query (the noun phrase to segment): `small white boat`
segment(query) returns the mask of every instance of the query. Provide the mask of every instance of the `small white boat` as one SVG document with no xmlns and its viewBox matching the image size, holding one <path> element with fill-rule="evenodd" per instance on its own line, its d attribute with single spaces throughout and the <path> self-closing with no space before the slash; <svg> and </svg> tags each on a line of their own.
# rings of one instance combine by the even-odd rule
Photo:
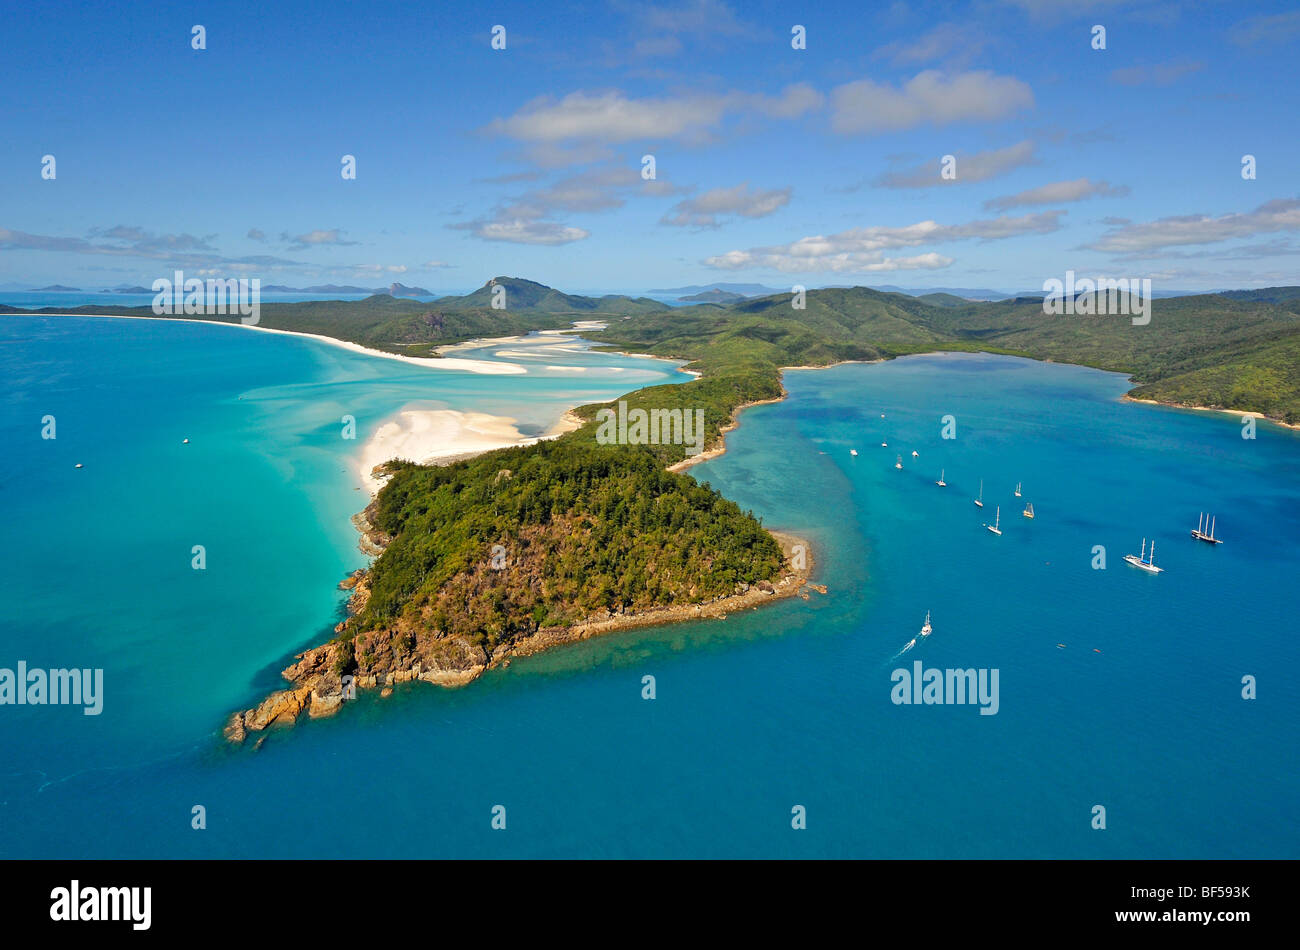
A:
<svg viewBox="0 0 1300 950">
<path fill-rule="evenodd" d="M 995 520 L 995 524 L 991 526 L 986 524 L 985 527 L 992 533 L 1001 537 L 1002 532 L 1000 529 L 1000 506 L 996 509 Z"/>
<path fill-rule="evenodd" d="M 1023 512 L 1024 517 L 1031 520 L 1035 518 L 1034 509 L 1032 503 L 1028 503 Z"/>
<path fill-rule="evenodd" d="M 980 482 L 980 488 L 979 495 L 974 502 L 975 505 L 981 508 L 985 506 L 982 500 L 982 479 Z"/>
<path fill-rule="evenodd" d="M 856 449 L 851 449 L 851 456 L 857 457 L 858 453 Z"/>
<path fill-rule="evenodd" d="M 183 439 L 183 444 L 189 444 L 190 440 L 188 438 L 184 438 L 186 439 Z"/>
<path fill-rule="evenodd" d="M 82 463 L 76 463 L 74 467 L 78 469 L 84 468 L 83 467 Z"/>
<path fill-rule="evenodd" d="M 1146 545 L 1146 539 L 1143 538 L 1142 553 L 1138 555 L 1129 554 L 1124 556 L 1124 560 L 1131 565 L 1150 573 L 1157 574 L 1163 572 L 1163 569 L 1155 566 L 1153 562 L 1154 556 L 1154 541 L 1152 539 L 1150 555 L 1147 554 Z"/>
<path fill-rule="evenodd" d="M 941 474 L 940 478 L 936 483 L 937 486 L 942 487 L 947 487 L 946 482 L 944 479 L 945 470 L 941 468 Z"/>
<path fill-rule="evenodd" d="M 887 447 L 887 442 L 882 440 L 881 447 Z"/>
<path fill-rule="evenodd" d="M 913 458 L 919 457 L 919 453 L 915 450 L 913 450 L 911 454 Z"/>
<path fill-rule="evenodd" d="M 1197 528 L 1190 533 L 1192 538 L 1216 545 L 1223 541 L 1215 536 L 1215 523 L 1216 519 L 1202 512 Z M 1211 521 L 1207 524 L 1203 521 L 1207 517 L 1211 517 Z"/>
<path fill-rule="evenodd" d="M 925 637 L 930 635 L 932 631 L 931 618 L 930 612 L 928 611 L 923 625 L 920 631 L 920 636 Z"/>
<path fill-rule="evenodd" d="M 1020 482 L 1018 482 L 1014 491 L 1015 497 L 1022 497 L 1022 486 Z"/>
<path fill-rule="evenodd" d="M 901 455 L 898 455 L 896 463 L 895 468 L 901 470 L 902 468 Z"/>
</svg>

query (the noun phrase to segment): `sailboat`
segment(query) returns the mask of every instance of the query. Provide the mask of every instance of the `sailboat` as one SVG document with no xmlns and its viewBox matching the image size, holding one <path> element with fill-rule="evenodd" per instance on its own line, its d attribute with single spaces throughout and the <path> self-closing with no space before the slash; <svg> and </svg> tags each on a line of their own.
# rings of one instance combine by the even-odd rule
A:
<svg viewBox="0 0 1300 950">
<path fill-rule="evenodd" d="M 931 616 L 928 610 L 925 621 L 920 631 L 920 637 L 926 637 L 930 635 L 932 631 L 931 620 Z"/>
<path fill-rule="evenodd" d="M 1035 516 L 1034 509 L 1032 503 L 1027 503 L 1027 504 L 1023 512 L 1024 517 L 1032 520 Z"/>
<path fill-rule="evenodd" d="M 980 488 L 979 495 L 974 502 L 975 505 L 980 508 L 984 507 L 982 499 L 982 479 L 980 482 Z"/>
<path fill-rule="evenodd" d="M 944 478 L 944 472 L 945 470 L 941 468 L 941 474 L 940 478 L 936 483 L 937 486 L 942 487 L 947 487 Z"/>
<path fill-rule="evenodd" d="M 1204 519 L 1211 516 L 1203 512 L 1198 523 L 1198 528 L 1191 532 L 1191 537 L 1212 544 L 1219 544 L 1223 541 L 1214 535 L 1216 518 L 1212 518 L 1208 525 L 1208 532 Z"/>
<path fill-rule="evenodd" d="M 1018 481 L 1014 493 L 1015 497 L 1022 497 L 1022 485 Z"/>
<path fill-rule="evenodd" d="M 1144 537 L 1141 555 L 1135 555 L 1129 554 L 1124 556 L 1124 560 L 1133 566 L 1137 567 L 1150 573 L 1157 574 L 1164 570 L 1153 564 L 1154 553 L 1154 540 L 1152 540 L 1150 554 L 1148 555 L 1146 551 L 1146 540 Z"/>
<path fill-rule="evenodd" d="M 902 468 L 901 455 L 898 455 L 896 463 L 895 468 L 901 470 Z"/>
<path fill-rule="evenodd" d="M 887 442 L 882 440 L 881 447 L 887 447 Z"/>
<path fill-rule="evenodd" d="M 859 454 L 858 453 L 856 449 L 851 449 L 851 456 L 855 457 Z"/>
<path fill-rule="evenodd" d="M 1001 536 L 1002 533 L 1000 529 L 1000 506 L 996 509 L 995 522 L 994 526 L 984 525 L 988 530 L 996 535 Z"/>
<path fill-rule="evenodd" d="M 919 453 L 915 450 L 913 450 L 911 454 L 913 458 L 919 457 Z"/>
</svg>

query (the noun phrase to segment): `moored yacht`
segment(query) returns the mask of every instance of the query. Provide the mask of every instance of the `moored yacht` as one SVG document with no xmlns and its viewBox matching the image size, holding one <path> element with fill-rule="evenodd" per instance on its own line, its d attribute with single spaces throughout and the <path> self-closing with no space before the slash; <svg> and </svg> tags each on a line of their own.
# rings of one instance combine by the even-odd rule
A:
<svg viewBox="0 0 1300 950">
<path fill-rule="evenodd" d="M 1001 537 L 1002 532 L 1000 529 L 1000 506 L 997 507 L 995 518 L 995 524 L 991 526 L 986 524 L 985 527 L 992 533 Z"/>
<path fill-rule="evenodd" d="M 1150 573 L 1156 574 L 1161 573 L 1163 569 L 1155 566 L 1153 562 L 1154 554 L 1154 540 L 1152 540 L 1150 554 L 1147 554 L 1146 543 L 1146 539 L 1143 538 L 1142 553 L 1138 555 L 1129 554 L 1124 556 L 1124 560 L 1131 565 Z"/>
<path fill-rule="evenodd" d="M 1215 536 L 1215 523 L 1216 519 L 1205 513 L 1202 513 L 1198 522 L 1198 528 L 1191 532 L 1191 537 L 1212 544 L 1219 544 L 1223 541 Z M 1204 519 L 1211 518 L 1208 522 Z"/>
</svg>

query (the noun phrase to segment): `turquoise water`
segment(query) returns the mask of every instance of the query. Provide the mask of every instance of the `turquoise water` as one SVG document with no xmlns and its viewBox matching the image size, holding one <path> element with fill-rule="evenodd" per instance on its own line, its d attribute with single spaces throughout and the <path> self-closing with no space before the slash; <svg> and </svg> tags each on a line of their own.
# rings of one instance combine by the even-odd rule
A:
<svg viewBox="0 0 1300 950">
<path fill-rule="evenodd" d="M 785 374 L 789 400 L 747 410 L 724 455 L 691 470 L 766 520 L 811 539 L 828 593 L 710 621 L 602 638 L 521 661 L 454 692 L 414 684 L 383 700 L 368 691 L 336 717 L 273 734 L 260 751 L 227 748 L 218 737 L 225 716 L 271 690 L 291 653 L 321 639 L 343 608 L 336 581 L 362 562 L 348 518 L 364 501 L 351 460 L 368 432 L 408 403 L 509 414 L 540 431 L 569 406 L 682 376 L 665 363 L 583 351 L 494 358 L 508 343 L 457 355 L 522 363 L 527 376 L 489 376 L 426 370 L 292 337 L 154 321 L 6 318 L 0 324 L 3 414 L 0 665 L 104 667 L 105 713 L 87 718 L 75 707 L 0 707 L 0 854 L 11 857 L 160 856 L 349 857 L 414 856 L 1295 857 L 1296 570 L 1300 565 L 1300 437 L 1270 425 L 1246 442 L 1236 420 L 1121 403 L 1122 378 L 1086 369 L 989 356 L 930 356 Z M 981 717 L 974 706 L 893 706 L 890 672 L 920 659 L 927 667 L 998 668 L 1000 712 Z M 1211 549 L 1186 535 L 1202 509 L 1215 509 L 1223 545 Z M 1146 536 L 1157 538 L 1158 578 L 1124 565 Z M 935 634 L 896 660 L 929 609 Z M 339 438 L 341 414 L 358 417 L 358 441 Z M 1004 533 L 999 539 L 980 527 L 1000 503 Z M 207 571 L 190 570 L 191 545 L 207 546 Z M 1239 697 L 1244 674 L 1258 676 L 1259 699 Z M 57 417 L 58 440 L 38 438 L 44 414 Z M 790 830 L 794 804 L 807 806 L 808 830 Z M 507 830 L 490 829 L 491 807 L 507 806 Z M 190 829 L 193 805 L 207 808 L 207 830 Z M 640 699 L 644 674 L 657 677 L 657 699 Z M 1107 807 L 1107 830 L 1089 827 L 1095 804 Z M 1106 546 L 1108 569 L 1092 570 L 1093 545 Z M 955 416 L 957 439 L 941 438 L 943 415 Z M 988 508 L 971 505 L 981 477 Z"/>
</svg>

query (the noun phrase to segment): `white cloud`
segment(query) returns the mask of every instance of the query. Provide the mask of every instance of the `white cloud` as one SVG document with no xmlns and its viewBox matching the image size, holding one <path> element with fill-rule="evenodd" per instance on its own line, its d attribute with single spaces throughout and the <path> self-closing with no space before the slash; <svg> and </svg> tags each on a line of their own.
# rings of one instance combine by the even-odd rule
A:
<svg viewBox="0 0 1300 950">
<path fill-rule="evenodd" d="M 1199 71 L 1205 67 L 1204 62 L 1180 62 L 1126 67 L 1115 69 L 1110 74 L 1110 79 L 1122 85 L 1136 86 L 1141 85 L 1151 85 L 1164 86 L 1169 85 L 1186 75 Z"/>
<path fill-rule="evenodd" d="M 738 216 L 748 218 L 757 218 L 769 215 L 789 203 L 792 191 L 790 187 L 768 190 L 752 189 L 747 182 L 731 188 L 716 188 L 680 202 L 665 215 L 661 223 L 679 226 L 691 226 L 699 228 L 713 228 L 719 226 L 719 218 Z"/>
<path fill-rule="evenodd" d="M 1092 181 L 1085 177 L 1077 179 L 1051 183 L 1008 196 L 998 197 L 984 202 L 983 207 L 987 210 L 1004 211 L 1019 207 L 1080 201 L 1093 197 L 1122 197 L 1130 192 L 1126 186 L 1113 187 L 1106 181 Z"/>
<path fill-rule="evenodd" d="M 1108 232 L 1090 247 L 1097 250 L 1132 256 L 1159 256 L 1160 252 L 1169 247 L 1206 244 L 1270 233 L 1300 230 L 1300 199 L 1274 199 L 1249 212 L 1224 214 L 1220 216 L 1196 215 L 1165 217 L 1151 222 L 1121 226 Z"/>
<path fill-rule="evenodd" d="M 575 91 L 560 99 L 549 96 L 537 97 L 510 117 L 494 119 L 487 127 L 488 132 L 528 144 L 528 158 L 549 167 L 588 162 L 607 157 L 606 146 L 636 141 L 680 140 L 701 143 L 714 137 L 727 118 L 750 113 L 778 119 L 796 119 L 822 106 L 825 97 L 808 83 L 795 83 L 773 96 L 737 92 L 692 94 L 678 97 L 632 98 L 617 90 L 598 93 Z"/>
<path fill-rule="evenodd" d="M 578 90 L 559 100 L 545 96 L 533 100 L 509 118 L 495 120 L 488 125 L 489 131 L 526 142 L 541 143 L 558 143 L 570 140 L 589 140 L 610 143 L 621 143 L 635 140 L 680 138 L 716 125 L 726 112 L 726 97 L 714 95 L 698 95 L 680 98 L 630 99 L 618 90 L 594 95 Z"/>
<path fill-rule="evenodd" d="M 730 270 L 759 268 L 792 273 L 880 271 L 906 269 L 934 269 L 948 266 L 953 260 L 935 252 L 908 257 L 889 258 L 884 251 L 959 240 L 998 240 L 1027 234 L 1048 233 L 1059 229 L 1061 211 L 1050 211 L 1013 218 L 1003 217 L 973 221 L 959 225 L 943 225 L 931 220 L 902 227 L 875 226 L 852 229 L 827 236 L 821 235 L 805 237 L 788 244 L 732 251 L 705 259 L 706 266 Z"/>
<path fill-rule="evenodd" d="M 934 69 L 922 72 L 898 88 L 863 79 L 837 87 L 832 93 L 832 128 L 843 135 L 901 130 L 925 123 L 940 125 L 958 122 L 997 120 L 1034 106 L 1033 92 L 1028 85 L 1013 77 L 996 75 L 989 71 L 972 71 L 949 76 Z"/>
<path fill-rule="evenodd" d="M 876 58 L 885 58 L 897 65 L 912 66 L 947 59 L 951 63 L 965 63 L 978 54 L 989 42 L 988 35 L 974 28 L 950 22 L 939 24 L 913 41 L 892 43 L 879 49 L 874 54 Z"/>
<path fill-rule="evenodd" d="M 941 177 L 941 160 L 935 159 L 910 169 L 886 172 L 873 181 L 878 186 L 892 188 L 909 188 L 928 187 L 965 182 L 978 182 L 999 176 L 1019 167 L 1035 163 L 1035 143 L 1026 140 L 1011 146 L 969 154 L 959 152 L 954 155 L 956 179 L 948 180 Z"/>
<path fill-rule="evenodd" d="M 469 231 L 472 235 L 483 240 L 535 245 L 561 245 L 589 238 L 590 232 L 584 229 L 564 225 L 544 218 L 541 209 L 518 205 L 497 209 L 492 215 L 471 221 L 449 225 L 452 229 Z"/>
<path fill-rule="evenodd" d="M 346 233 L 338 229 L 329 229 L 327 230 L 317 230 L 294 236 L 285 233 L 281 233 L 281 240 L 285 241 L 291 249 L 304 249 L 315 246 L 346 246 L 355 245 L 359 242 L 345 240 L 342 235 Z"/>
<path fill-rule="evenodd" d="M 1228 30 L 1228 38 L 1235 44 L 1245 46 L 1263 42 L 1270 43 L 1282 43 L 1287 42 L 1300 33 L 1300 9 L 1274 15 L 1263 15 L 1251 17 L 1236 24 Z"/>
</svg>

